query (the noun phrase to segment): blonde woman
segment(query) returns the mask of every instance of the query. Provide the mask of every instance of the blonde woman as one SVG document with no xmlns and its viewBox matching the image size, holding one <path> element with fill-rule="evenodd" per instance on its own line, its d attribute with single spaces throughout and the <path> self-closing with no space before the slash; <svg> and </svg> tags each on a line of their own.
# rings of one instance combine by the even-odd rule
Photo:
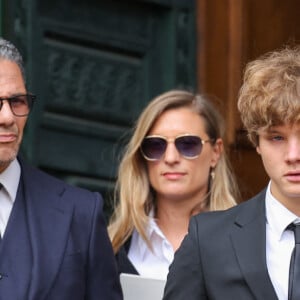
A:
<svg viewBox="0 0 300 300">
<path fill-rule="evenodd" d="M 224 128 L 221 117 L 211 103 L 203 97 L 183 90 L 172 90 L 161 95 L 151 101 L 141 114 L 137 122 L 131 139 L 120 164 L 115 196 L 117 204 L 109 225 L 109 233 L 117 260 L 120 273 L 132 273 L 154 278 L 166 278 L 169 266 L 173 259 L 174 253 L 180 245 L 188 229 L 188 224 L 191 216 L 206 211 L 226 209 L 235 205 L 238 194 L 237 186 L 228 165 L 222 140 Z"/>
</svg>

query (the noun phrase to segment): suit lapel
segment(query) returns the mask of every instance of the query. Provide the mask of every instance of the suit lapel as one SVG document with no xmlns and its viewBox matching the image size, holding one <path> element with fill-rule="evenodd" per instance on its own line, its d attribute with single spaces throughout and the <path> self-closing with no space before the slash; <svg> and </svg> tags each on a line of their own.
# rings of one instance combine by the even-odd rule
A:
<svg viewBox="0 0 300 300">
<path fill-rule="evenodd" d="M 138 272 L 130 260 L 129 261 L 128 254 L 131 242 L 132 236 L 129 237 L 129 238 L 116 254 L 115 256 L 118 268 L 118 272 L 121 273 L 127 273 L 134 274 L 138 275 L 139 273 Z"/>
<path fill-rule="evenodd" d="M 24 191 L 28 217 L 28 225 L 31 238 L 33 261 L 32 277 L 29 295 L 29 299 L 42 299 L 46 298 L 48 292 L 53 283 L 63 257 L 65 247 L 67 242 L 73 211 L 73 206 L 66 201 L 62 201 L 65 191 L 64 185 L 42 173 L 21 164 L 22 168 L 22 177 L 24 184 Z"/>
<path fill-rule="evenodd" d="M 22 184 L 19 185 L 15 203 L 13 207 L 2 243 L 0 254 L 0 268 L 3 276 L 7 278 L 1 282 L 0 297 L 2 299 L 27 299 L 27 298 L 31 276 L 32 262 L 32 255 L 29 235 L 28 231 L 26 211 L 23 196 Z"/>
<path fill-rule="evenodd" d="M 242 272 L 248 285 L 255 297 L 255 299 L 278 299 L 268 274 L 266 259 L 266 228 L 265 205 L 265 191 L 263 191 L 250 202 L 245 205 L 243 210 L 236 219 L 234 228 L 231 237 L 234 249 Z"/>
</svg>

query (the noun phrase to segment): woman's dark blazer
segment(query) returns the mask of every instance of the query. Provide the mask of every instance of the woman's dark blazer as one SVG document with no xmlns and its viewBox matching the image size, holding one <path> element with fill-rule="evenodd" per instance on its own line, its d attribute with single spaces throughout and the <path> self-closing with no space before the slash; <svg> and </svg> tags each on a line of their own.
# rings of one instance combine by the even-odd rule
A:
<svg viewBox="0 0 300 300">
<path fill-rule="evenodd" d="M 139 275 L 138 271 L 135 268 L 130 260 L 129 261 L 128 254 L 129 250 L 131 241 L 131 237 L 130 237 L 115 255 L 117 263 L 118 271 L 120 273 L 126 273 Z"/>
</svg>

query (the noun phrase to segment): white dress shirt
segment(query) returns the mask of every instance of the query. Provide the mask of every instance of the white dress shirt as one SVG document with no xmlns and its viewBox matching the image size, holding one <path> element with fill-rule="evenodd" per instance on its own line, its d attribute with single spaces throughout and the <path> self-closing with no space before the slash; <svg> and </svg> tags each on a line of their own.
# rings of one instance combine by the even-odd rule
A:
<svg viewBox="0 0 300 300">
<path fill-rule="evenodd" d="M 13 205 L 14 204 L 20 179 L 21 169 L 18 161 L 15 158 L 9 165 L 0 175 L 0 182 L 3 186 L 0 192 L 0 231 L 1 237 L 3 237 Z"/>
<path fill-rule="evenodd" d="M 170 265 L 173 260 L 174 256 L 174 251 L 172 246 L 166 238 L 158 226 L 154 218 L 152 217 L 153 213 L 151 213 L 149 225 L 146 231 L 147 237 L 149 238 L 150 242 L 153 247 L 153 251 L 150 250 L 146 243 L 136 230 L 134 230 L 132 237 L 130 246 L 128 256 L 130 260 L 140 275 L 151 278 L 166 279 Z"/>
<path fill-rule="evenodd" d="M 289 269 L 291 254 L 295 245 L 294 238 L 294 233 L 290 230 L 285 230 L 289 224 L 293 222 L 296 223 L 300 221 L 298 217 L 290 211 L 272 196 L 270 189 L 270 182 L 267 189 L 266 198 L 266 255 L 268 272 L 279 300 L 288 300 L 288 291 Z"/>
</svg>

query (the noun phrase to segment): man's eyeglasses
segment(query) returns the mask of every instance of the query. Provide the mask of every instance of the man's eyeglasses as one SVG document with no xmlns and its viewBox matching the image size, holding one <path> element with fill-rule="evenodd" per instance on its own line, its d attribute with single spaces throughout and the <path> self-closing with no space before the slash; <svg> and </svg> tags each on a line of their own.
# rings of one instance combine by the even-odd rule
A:
<svg viewBox="0 0 300 300">
<path fill-rule="evenodd" d="M 4 100 L 8 101 L 9 104 L 12 112 L 15 116 L 20 117 L 27 116 L 30 112 L 33 105 L 34 101 L 36 98 L 36 96 L 32 94 L 26 94 L 22 95 L 18 95 L 10 97 L 0 97 L 0 110 L 2 109 L 3 103 Z"/>
<path fill-rule="evenodd" d="M 168 139 L 165 137 L 156 135 L 146 136 L 143 141 L 140 148 L 142 154 L 146 160 L 152 161 L 156 161 L 160 160 L 163 156 L 167 148 L 168 142 L 174 142 L 175 146 L 177 150 L 184 158 L 189 159 L 193 159 L 197 158 L 200 154 L 202 150 L 203 145 L 208 142 L 213 142 L 213 139 L 203 140 L 198 136 L 194 135 L 187 134 L 178 136 L 174 139 Z"/>
</svg>

